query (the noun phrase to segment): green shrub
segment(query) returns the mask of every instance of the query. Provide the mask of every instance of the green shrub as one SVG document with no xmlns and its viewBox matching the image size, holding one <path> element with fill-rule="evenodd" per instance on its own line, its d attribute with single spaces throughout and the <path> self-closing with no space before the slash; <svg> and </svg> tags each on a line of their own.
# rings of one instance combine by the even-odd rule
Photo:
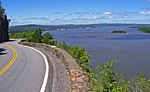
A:
<svg viewBox="0 0 150 92">
<path fill-rule="evenodd" d="M 90 61 L 90 56 L 86 51 L 85 49 L 78 46 L 73 46 L 75 47 L 72 47 L 69 53 L 73 56 L 81 67 L 88 72 L 89 72 L 90 64 L 89 59 Z"/>
<path fill-rule="evenodd" d="M 63 41 L 62 43 L 55 41 L 55 44 L 54 45 L 58 47 L 63 49 L 69 53 L 70 53 L 70 51 L 72 47 L 68 45 Z"/>
<path fill-rule="evenodd" d="M 33 30 L 25 32 L 19 33 L 10 34 L 10 37 L 13 38 L 24 38 L 28 40 L 26 41 L 38 43 L 52 44 L 53 43 L 52 38 L 53 40 L 53 35 L 49 33 L 43 34 L 42 36 L 42 30 L 38 29 L 39 30 Z"/>
<path fill-rule="evenodd" d="M 81 68 L 82 66 L 82 69 L 88 72 L 89 72 L 90 66 L 90 61 L 89 63 L 90 59 L 90 56 L 86 51 L 85 49 L 78 46 L 70 46 L 68 45 L 64 42 L 60 43 L 56 41 L 55 40 L 55 44 L 54 45 L 65 50 L 66 51 L 74 58 L 75 58 L 77 62 L 80 66 Z"/>
<path fill-rule="evenodd" d="M 94 72 L 89 73 L 90 78 L 91 86 L 92 91 L 97 92 L 116 92 L 117 88 L 117 83 L 115 79 L 117 75 L 118 74 L 114 72 L 113 69 L 113 65 L 115 62 L 114 60 L 110 62 L 107 62 L 107 63 L 103 65 L 99 65 L 95 68 L 97 69 L 93 71 Z"/>
<path fill-rule="evenodd" d="M 5 13 L 5 9 L 4 8 L 0 8 L 0 13 L 4 14 Z"/>
<path fill-rule="evenodd" d="M 43 39 L 41 41 L 42 43 L 49 44 L 53 44 L 53 40 L 52 42 L 53 38 L 53 35 L 49 33 L 45 33 L 47 34 L 43 34 Z"/>
<path fill-rule="evenodd" d="M 115 72 L 114 72 L 113 68 L 113 64 L 116 62 L 113 60 L 112 61 L 105 63 L 107 64 L 102 65 L 98 65 L 95 70 L 89 73 L 90 81 L 91 90 L 94 92 L 150 92 L 150 80 L 144 77 L 144 75 L 140 74 L 137 75 L 137 76 L 130 78 L 132 79 L 126 80 L 125 79 L 123 75 L 119 75 Z"/>
</svg>

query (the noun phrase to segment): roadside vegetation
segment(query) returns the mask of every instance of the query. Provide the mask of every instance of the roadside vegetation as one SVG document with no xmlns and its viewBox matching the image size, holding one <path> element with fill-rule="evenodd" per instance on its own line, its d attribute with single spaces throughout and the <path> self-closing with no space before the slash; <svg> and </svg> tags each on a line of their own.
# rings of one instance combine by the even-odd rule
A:
<svg viewBox="0 0 150 92">
<path fill-rule="evenodd" d="M 78 46 L 70 46 L 68 45 L 64 42 L 61 43 L 53 40 L 53 35 L 49 33 L 43 34 L 42 36 L 42 30 L 38 29 L 39 30 L 32 30 L 25 32 L 20 33 L 16 33 L 10 34 L 10 38 L 25 38 L 28 42 L 43 43 L 51 45 L 54 45 L 65 50 L 71 55 L 73 56 L 71 57 L 74 57 L 78 63 L 83 69 L 84 70 L 88 72 L 89 72 L 90 66 L 90 61 L 89 63 L 90 57 L 90 56 L 86 51 L 85 49 Z"/>
<path fill-rule="evenodd" d="M 95 92 L 150 92 L 150 80 L 145 77 L 144 75 L 140 74 L 140 73 L 128 80 L 125 80 L 125 78 L 122 74 L 118 74 L 115 72 L 114 71 L 113 66 L 116 61 L 115 60 L 111 60 L 113 61 L 110 61 L 103 65 L 98 65 L 96 68 L 96 69 L 89 73 L 90 78 L 91 90 Z"/>
<path fill-rule="evenodd" d="M 78 63 L 83 69 L 83 70 L 87 71 L 88 74 L 90 79 L 90 83 L 91 91 L 94 92 L 150 92 L 150 80 L 145 77 L 141 74 L 138 74 L 137 76 L 130 78 L 132 79 L 126 80 L 125 80 L 124 76 L 115 72 L 114 71 L 114 67 L 113 67 L 116 62 L 115 60 L 110 61 L 103 65 L 99 65 L 95 68 L 92 68 L 90 64 L 90 56 L 86 51 L 85 49 L 78 46 L 70 46 L 68 45 L 64 42 L 61 43 L 53 40 L 53 35 L 49 33 L 43 34 L 42 35 L 42 30 L 38 29 L 39 30 L 33 30 L 25 32 L 19 33 L 10 34 L 10 37 L 13 38 L 24 38 L 28 41 L 30 42 L 43 43 L 51 45 L 54 45 L 65 50 L 75 58 Z"/>
<path fill-rule="evenodd" d="M 18 33 L 14 33 L 9 35 L 11 39 L 12 38 L 24 38 L 28 41 L 30 42 L 41 43 L 49 44 L 53 44 L 53 40 L 51 39 L 53 39 L 53 35 L 49 33 L 43 34 L 42 36 L 42 30 L 40 29 L 36 30 L 31 30 L 26 32 Z"/>
<path fill-rule="evenodd" d="M 138 29 L 143 32 L 146 33 L 150 33 L 150 26 L 142 26 L 144 27 L 139 27 Z"/>
</svg>

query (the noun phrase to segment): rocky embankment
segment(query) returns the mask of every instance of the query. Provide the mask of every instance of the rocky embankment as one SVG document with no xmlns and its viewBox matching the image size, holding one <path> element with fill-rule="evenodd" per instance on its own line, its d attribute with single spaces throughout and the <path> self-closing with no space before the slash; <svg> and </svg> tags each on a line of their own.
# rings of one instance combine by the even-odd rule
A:
<svg viewBox="0 0 150 92">
<path fill-rule="evenodd" d="M 44 44 L 37 43 L 25 42 L 21 41 L 23 42 L 19 42 L 19 44 L 20 44 L 33 47 L 38 49 L 44 53 L 48 58 L 50 62 L 48 63 L 53 66 L 51 68 L 51 69 L 53 73 L 50 73 L 50 77 L 49 79 L 50 81 L 48 82 L 47 89 L 46 87 L 47 92 L 88 92 L 89 90 L 89 79 L 86 72 L 83 71 L 77 63 L 74 58 L 65 51 L 61 49 L 54 46 L 52 46 Z M 53 86 L 50 86 L 51 85 Z"/>
</svg>

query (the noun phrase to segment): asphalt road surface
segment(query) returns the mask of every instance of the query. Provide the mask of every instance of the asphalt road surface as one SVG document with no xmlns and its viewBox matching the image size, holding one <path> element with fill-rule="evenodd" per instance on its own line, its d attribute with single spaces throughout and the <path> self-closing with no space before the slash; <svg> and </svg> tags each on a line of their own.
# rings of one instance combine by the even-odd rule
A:
<svg viewBox="0 0 150 92">
<path fill-rule="evenodd" d="M 40 92 L 41 87 L 44 79 L 46 66 L 45 67 L 44 59 L 41 54 L 40 54 L 34 50 L 17 44 L 16 42 L 9 42 L 5 43 L 0 43 L 0 92 Z"/>
</svg>

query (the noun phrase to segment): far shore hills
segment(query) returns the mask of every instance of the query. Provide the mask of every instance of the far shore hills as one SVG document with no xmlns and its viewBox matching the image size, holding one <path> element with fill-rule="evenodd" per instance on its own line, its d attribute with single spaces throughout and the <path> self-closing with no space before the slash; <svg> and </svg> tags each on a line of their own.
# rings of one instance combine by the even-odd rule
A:
<svg viewBox="0 0 150 92">
<path fill-rule="evenodd" d="M 60 25 L 40 25 L 32 24 L 26 25 L 12 26 L 9 27 L 9 33 L 14 33 L 23 32 L 27 31 L 32 30 L 40 29 L 44 31 L 45 30 L 61 30 L 74 29 L 78 29 L 83 28 L 87 29 L 94 28 L 104 27 L 111 26 L 128 26 L 132 28 L 137 28 L 145 26 L 150 26 L 150 24 L 130 24 L 116 23 L 105 23 L 101 24 L 80 24 L 76 25 L 74 24 Z"/>
</svg>

